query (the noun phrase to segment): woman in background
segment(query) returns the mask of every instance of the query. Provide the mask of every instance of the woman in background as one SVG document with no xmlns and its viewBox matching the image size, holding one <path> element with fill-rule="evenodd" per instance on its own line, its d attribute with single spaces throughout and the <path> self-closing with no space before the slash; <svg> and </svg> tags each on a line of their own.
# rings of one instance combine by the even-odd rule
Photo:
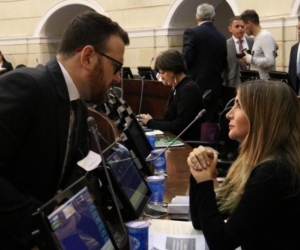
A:
<svg viewBox="0 0 300 250">
<path fill-rule="evenodd" d="M 203 103 L 202 94 L 199 87 L 192 79 L 192 78 L 186 75 L 187 71 L 185 62 L 181 54 L 177 50 L 171 49 L 161 53 L 156 60 L 155 67 L 158 71 L 164 85 L 172 86 L 173 87 L 171 92 L 163 119 L 153 119 L 151 115 L 147 114 L 140 114 L 139 117 L 142 123 L 148 127 L 148 128 L 171 132 L 176 135 L 180 134 L 184 130 L 203 108 Z M 200 139 L 200 123 L 204 121 L 199 120 L 192 125 L 181 137 L 181 139 L 185 140 Z"/>
<path fill-rule="evenodd" d="M 2 71 L 0 71 L 0 75 L 8 72 L 12 70 L 13 70 L 12 64 L 6 60 L 4 56 L 0 50 L 0 70 L 2 69 L 6 69 Z"/>
<path fill-rule="evenodd" d="M 238 86 L 234 107 L 226 114 L 229 121 L 229 137 L 241 142 L 239 156 L 230 169 L 223 184 L 214 191 L 213 178 L 217 175 L 216 166 L 218 156 L 214 151 L 203 147 L 196 148 L 190 154 L 187 161 L 192 175 L 190 181 L 190 208 L 193 225 L 196 229 L 202 229 L 210 250 L 221 249 L 235 249 L 240 246 L 245 250 L 273 249 L 283 249 L 288 250 L 299 249 L 300 243 L 300 120 L 299 102 L 293 90 L 284 83 L 264 80 L 257 80 Z"/>
</svg>

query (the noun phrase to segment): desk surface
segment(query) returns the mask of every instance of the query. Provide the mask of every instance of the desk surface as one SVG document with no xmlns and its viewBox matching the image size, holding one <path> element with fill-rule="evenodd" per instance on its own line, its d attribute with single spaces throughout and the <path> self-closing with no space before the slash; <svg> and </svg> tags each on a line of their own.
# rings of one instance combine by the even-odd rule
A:
<svg viewBox="0 0 300 250">
<path fill-rule="evenodd" d="M 165 152 L 166 156 L 167 170 L 168 178 L 165 179 L 165 188 L 164 201 L 169 202 L 177 195 L 189 195 L 189 179 L 190 173 L 189 168 L 187 162 L 187 158 L 189 154 L 193 149 L 189 144 L 184 143 L 184 146 L 171 147 Z M 165 132 L 162 137 L 176 137 L 169 132 Z"/>
<path fill-rule="evenodd" d="M 189 195 L 189 179 L 190 173 L 189 168 L 187 162 L 187 158 L 192 149 L 186 142 L 184 146 L 176 147 L 172 147 L 166 151 L 167 170 L 168 176 L 165 181 L 165 188 L 164 201 L 170 203 L 173 198 L 177 195 Z"/>
<path fill-rule="evenodd" d="M 166 153 L 167 170 L 168 178 L 165 179 L 165 183 L 164 200 L 165 202 L 170 203 L 172 199 L 176 196 L 185 196 L 189 195 L 189 179 L 190 173 L 189 168 L 187 162 L 187 158 L 192 149 L 193 148 L 186 144 L 184 146 L 172 147 L 167 150 Z M 169 215 L 164 216 L 159 218 L 167 220 L 170 219 Z M 165 137 L 169 135 L 169 133 L 165 133 Z M 151 217 L 143 217 L 147 219 Z"/>
</svg>

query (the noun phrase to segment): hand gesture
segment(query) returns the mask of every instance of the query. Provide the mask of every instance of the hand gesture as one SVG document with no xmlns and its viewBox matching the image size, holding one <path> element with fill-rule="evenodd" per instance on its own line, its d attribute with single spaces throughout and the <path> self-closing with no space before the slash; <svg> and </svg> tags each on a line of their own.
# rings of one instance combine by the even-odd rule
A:
<svg viewBox="0 0 300 250">
<path fill-rule="evenodd" d="M 217 151 L 211 148 L 207 147 L 199 146 L 200 147 L 196 148 L 190 153 L 188 159 L 187 157 L 187 162 L 190 168 L 190 172 L 194 177 L 196 179 L 197 183 L 209 180 L 216 178 L 217 174 L 216 166 L 218 159 Z"/>
</svg>

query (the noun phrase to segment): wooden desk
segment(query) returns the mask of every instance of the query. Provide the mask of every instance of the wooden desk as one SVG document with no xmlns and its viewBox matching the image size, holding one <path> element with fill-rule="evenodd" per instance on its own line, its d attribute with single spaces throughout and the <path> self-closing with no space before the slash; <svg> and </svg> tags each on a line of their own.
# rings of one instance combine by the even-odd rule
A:
<svg viewBox="0 0 300 250">
<path fill-rule="evenodd" d="M 169 96 L 171 90 L 171 86 L 165 86 L 159 81 L 145 80 L 144 85 L 144 90 L 141 111 L 141 113 L 147 113 L 151 114 L 155 118 L 163 118 Z M 123 88 L 123 98 L 128 104 L 136 115 L 139 113 L 139 109 L 141 96 L 142 84 L 140 79 L 123 79 L 123 84 L 119 83 L 115 85 Z M 224 106 L 231 99 L 236 96 L 236 87 L 222 86 L 222 99 Z"/>
<path fill-rule="evenodd" d="M 165 180 L 165 188 L 164 201 L 170 203 L 173 198 L 177 195 L 189 195 L 189 179 L 190 173 L 189 168 L 187 162 L 187 158 L 192 149 L 193 148 L 186 144 L 181 147 L 172 147 L 166 151 L 167 170 L 168 176 Z"/>
<path fill-rule="evenodd" d="M 179 195 L 182 196 L 189 196 L 189 181 L 190 173 L 188 165 L 186 160 L 189 153 L 193 149 L 189 145 L 185 144 L 184 146 L 180 147 L 175 147 L 171 148 L 166 151 L 167 171 L 168 176 L 165 180 L 164 201 L 170 203 L 174 197 Z M 161 217 L 159 219 L 170 220 L 169 214 Z M 146 220 L 151 217 L 145 216 L 141 217 Z"/>
<path fill-rule="evenodd" d="M 165 179 L 165 186 L 164 201 L 170 203 L 172 199 L 176 196 L 180 195 L 181 196 L 188 196 L 189 194 L 189 182 L 190 172 L 187 172 L 183 173 L 174 173 L 168 174 L 169 177 Z"/>
<path fill-rule="evenodd" d="M 157 81 L 145 80 L 144 85 L 143 98 L 142 100 L 141 113 L 147 113 L 151 114 L 155 118 L 163 118 L 169 96 L 171 90 L 171 86 L 164 86 L 161 81 Z M 142 86 L 141 80 L 135 79 L 123 79 L 123 98 L 131 108 L 134 113 L 137 114 L 139 113 L 139 109 L 141 96 Z M 115 85 L 121 88 L 121 82 Z"/>
</svg>

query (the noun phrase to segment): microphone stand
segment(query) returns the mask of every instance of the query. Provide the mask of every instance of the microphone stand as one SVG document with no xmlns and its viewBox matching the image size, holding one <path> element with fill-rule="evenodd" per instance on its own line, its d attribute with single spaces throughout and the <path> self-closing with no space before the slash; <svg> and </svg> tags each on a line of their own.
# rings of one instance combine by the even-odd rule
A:
<svg viewBox="0 0 300 250">
<path fill-rule="evenodd" d="M 142 76 L 141 81 L 141 94 L 140 99 L 139 110 L 139 114 L 138 112 L 139 116 L 141 113 L 142 101 L 144 89 L 145 76 Z"/>
<path fill-rule="evenodd" d="M 186 130 L 190 128 L 191 124 L 192 125 L 206 113 L 206 110 L 204 109 L 202 109 L 197 115 L 191 123 L 176 137 L 172 140 L 170 144 L 159 153 L 156 157 L 152 158 L 151 159 L 152 154 L 151 153 L 147 156 L 146 161 L 147 162 L 155 160 L 161 156 L 165 151 L 171 147 L 174 143 Z"/>
<path fill-rule="evenodd" d="M 124 74 L 123 71 L 123 66 L 121 69 L 120 75 L 121 73 L 121 87 L 123 93 L 123 74 Z M 123 98 L 123 94 L 122 94 L 121 98 Z"/>
<path fill-rule="evenodd" d="M 120 212 L 120 209 L 119 209 L 116 197 L 107 168 L 106 160 L 105 159 L 102 152 L 99 141 L 98 136 L 98 131 L 97 126 L 93 117 L 88 117 L 88 119 L 87 120 L 89 129 L 96 143 L 97 147 L 99 153 L 103 163 L 103 168 L 108 182 L 109 188 L 110 186 L 110 191 L 112 195 L 113 201 L 116 207 L 116 208 L 120 221 L 125 237 L 126 239 L 127 231 L 124 225 L 123 219 Z M 127 239 L 124 244 L 125 245 L 127 241 Z"/>
</svg>

